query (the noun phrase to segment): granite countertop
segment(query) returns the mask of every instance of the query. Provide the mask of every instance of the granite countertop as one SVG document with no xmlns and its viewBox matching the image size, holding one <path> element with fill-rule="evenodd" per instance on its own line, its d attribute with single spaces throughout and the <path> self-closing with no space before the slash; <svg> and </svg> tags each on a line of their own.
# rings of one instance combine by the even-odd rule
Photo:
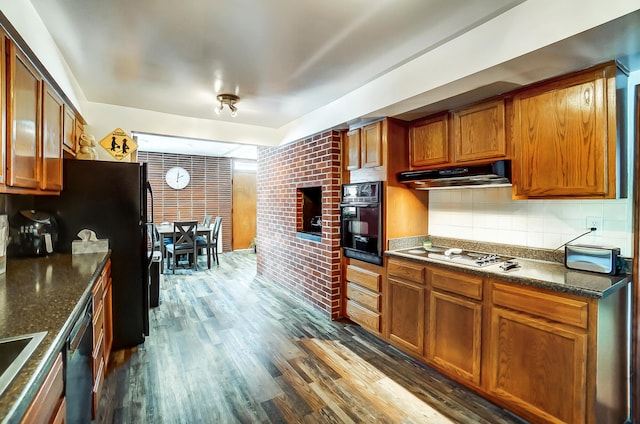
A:
<svg viewBox="0 0 640 424">
<path fill-rule="evenodd" d="M 386 256 L 402 258 L 456 270 L 536 287 L 592 298 L 603 298 L 627 284 L 630 280 L 629 276 L 624 274 L 612 276 L 590 272 L 585 272 L 568 269 L 558 259 L 563 256 L 563 252 L 549 251 L 537 251 L 533 249 L 503 245 L 488 244 L 450 239 L 438 239 L 434 245 L 446 247 L 459 247 L 469 250 L 490 253 L 494 253 L 515 259 L 519 263 L 520 267 L 506 271 L 502 270 L 498 264 L 491 265 L 479 268 L 442 260 L 428 258 L 426 253 L 420 244 L 416 244 L 415 240 L 403 241 L 402 243 L 390 244 L 394 249 L 385 252 Z M 425 253 L 412 253 L 418 250 Z M 535 257 L 522 257 L 526 255 Z"/>
<path fill-rule="evenodd" d="M 0 274 L 0 339 L 31 333 L 47 331 L 46 336 L 4 392 L 0 397 L 0 418 L 5 422 L 18 421 L 28 406 L 32 398 L 58 353 L 61 352 L 75 320 L 79 317 L 91 294 L 91 289 L 111 253 L 94 253 L 80 255 L 56 254 L 40 258 L 9 258 L 7 262 L 7 270 L 5 274 Z"/>
</svg>

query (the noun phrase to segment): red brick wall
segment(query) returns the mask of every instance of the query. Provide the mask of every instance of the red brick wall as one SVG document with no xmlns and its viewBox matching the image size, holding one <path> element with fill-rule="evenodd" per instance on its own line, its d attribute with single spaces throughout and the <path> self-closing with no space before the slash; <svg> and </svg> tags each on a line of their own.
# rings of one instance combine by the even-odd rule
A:
<svg viewBox="0 0 640 424">
<path fill-rule="evenodd" d="M 232 160 L 228 158 L 178 154 L 145 152 L 138 151 L 138 162 L 148 162 L 148 178 L 154 194 L 154 222 L 173 221 L 178 219 L 178 210 L 182 220 L 192 219 L 202 222 L 204 215 L 222 216 L 222 226 L 221 231 L 223 251 L 232 251 Z M 186 169 L 190 174 L 190 183 L 185 189 L 176 190 L 168 186 L 165 181 L 165 172 L 173 166 L 180 166 Z"/>
<path fill-rule="evenodd" d="M 288 145 L 272 148 L 258 148 L 257 198 L 257 230 L 258 272 L 272 279 L 294 295 L 312 304 L 335 319 L 340 317 L 340 262 L 341 254 L 339 234 L 339 207 L 341 183 L 340 132 L 329 131 Z M 297 238 L 297 230 L 301 224 L 298 219 L 301 209 L 301 196 L 298 192 L 299 187 L 322 186 L 322 236 L 320 242 Z"/>
</svg>

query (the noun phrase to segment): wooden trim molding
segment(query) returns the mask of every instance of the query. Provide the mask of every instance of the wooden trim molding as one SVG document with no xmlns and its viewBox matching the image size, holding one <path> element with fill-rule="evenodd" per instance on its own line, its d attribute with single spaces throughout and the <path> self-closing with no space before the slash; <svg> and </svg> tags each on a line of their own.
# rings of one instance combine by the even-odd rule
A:
<svg viewBox="0 0 640 424">
<path fill-rule="evenodd" d="M 638 183 L 638 179 L 640 172 L 640 85 L 636 85 L 635 90 L 635 125 L 633 187 L 633 258 L 632 277 L 633 281 L 632 288 L 632 321 L 631 348 L 632 352 L 631 371 L 631 414 L 633 423 L 640 423 L 640 377 L 638 374 L 640 371 L 640 290 L 638 286 L 639 282 L 640 264 L 639 258 L 640 252 L 640 188 Z"/>
</svg>

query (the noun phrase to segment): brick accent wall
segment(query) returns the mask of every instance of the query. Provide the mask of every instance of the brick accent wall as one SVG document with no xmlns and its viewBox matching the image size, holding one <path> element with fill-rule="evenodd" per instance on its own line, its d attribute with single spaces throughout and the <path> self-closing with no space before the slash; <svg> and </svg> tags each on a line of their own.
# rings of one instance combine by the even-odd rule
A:
<svg viewBox="0 0 640 424">
<path fill-rule="evenodd" d="M 340 296 L 341 261 L 339 208 L 341 184 L 341 144 L 340 132 L 328 131 L 298 142 L 275 148 L 258 148 L 257 198 L 257 234 L 258 272 L 272 279 L 294 295 L 312 304 L 334 319 L 339 318 L 341 313 Z M 298 188 L 320 186 L 322 193 L 322 232 L 321 241 L 313 241 L 298 237 L 297 230 L 301 227 L 302 197 Z"/>
<path fill-rule="evenodd" d="M 222 226 L 221 231 L 223 251 L 232 251 L 232 159 L 228 158 L 164 153 L 144 152 L 140 151 L 137 158 L 138 162 L 148 162 L 148 178 L 154 194 L 154 222 L 173 221 L 178 220 L 178 211 L 182 220 L 193 219 L 201 222 L 205 215 L 222 216 Z M 175 166 L 180 166 L 186 169 L 190 174 L 190 183 L 185 189 L 176 190 L 168 186 L 165 181 L 165 172 Z"/>
</svg>

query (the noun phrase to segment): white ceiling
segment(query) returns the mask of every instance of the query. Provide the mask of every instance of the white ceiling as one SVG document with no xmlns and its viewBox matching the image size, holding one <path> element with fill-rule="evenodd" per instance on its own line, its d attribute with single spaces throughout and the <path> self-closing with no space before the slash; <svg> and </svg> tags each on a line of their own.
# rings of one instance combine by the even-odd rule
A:
<svg viewBox="0 0 640 424">
<path fill-rule="evenodd" d="M 614 58 L 635 69 L 640 69 L 640 11 L 635 0 L 609 0 L 607 10 L 631 10 L 635 12 L 614 20 L 595 27 L 566 21 L 576 15 L 576 22 L 593 21 L 594 16 L 606 15 L 599 0 L 572 1 L 568 6 L 548 0 L 184 0 L 177 2 L 154 0 L 19 0 L 33 4 L 89 103 L 122 106 L 204 120 L 219 126 L 218 140 L 233 140 L 233 132 L 248 131 L 243 140 L 254 139 L 249 128 L 276 129 L 277 138 L 291 141 L 328 128 L 376 116 L 393 116 L 409 120 L 512 89 L 517 86 Z M 232 118 L 226 109 L 220 116 L 213 113 L 218 93 L 234 93 L 240 96 L 238 117 Z M 412 90 L 407 90 L 408 81 L 398 81 L 397 75 L 411 75 Z M 186 145 L 201 146 L 198 134 L 191 137 Z M 551 34 L 548 38 L 562 41 L 545 46 L 542 34 Z M 537 10 L 529 23 L 521 10 Z M 509 20 L 510 12 L 519 9 L 516 22 Z M 592 29 L 574 32 L 564 31 L 565 27 Z M 515 54 L 514 44 L 522 45 L 523 54 Z M 474 34 L 485 34 L 485 39 L 477 44 Z M 337 106 L 333 114 L 325 114 L 328 105 Z M 429 73 L 410 73 L 426 67 Z M 357 98 L 358 108 L 346 98 Z M 444 47 L 456 57 L 442 53 Z"/>
<path fill-rule="evenodd" d="M 154 0 L 31 0 L 89 101 L 130 107 L 198 118 L 227 120 L 240 123 L 278 128 L 348 93 L 416 56 L 469 30 L 522 2 L 518 0 L 327 0 L 317 1 L 283 0 L 185 0 L 176 3 Z M 215 96 L 220 93 L 233 93 L 240 96 L 238 117 L 231 119 L 227 109 L 220 117 L 214 114 Z"/>
</svg>

